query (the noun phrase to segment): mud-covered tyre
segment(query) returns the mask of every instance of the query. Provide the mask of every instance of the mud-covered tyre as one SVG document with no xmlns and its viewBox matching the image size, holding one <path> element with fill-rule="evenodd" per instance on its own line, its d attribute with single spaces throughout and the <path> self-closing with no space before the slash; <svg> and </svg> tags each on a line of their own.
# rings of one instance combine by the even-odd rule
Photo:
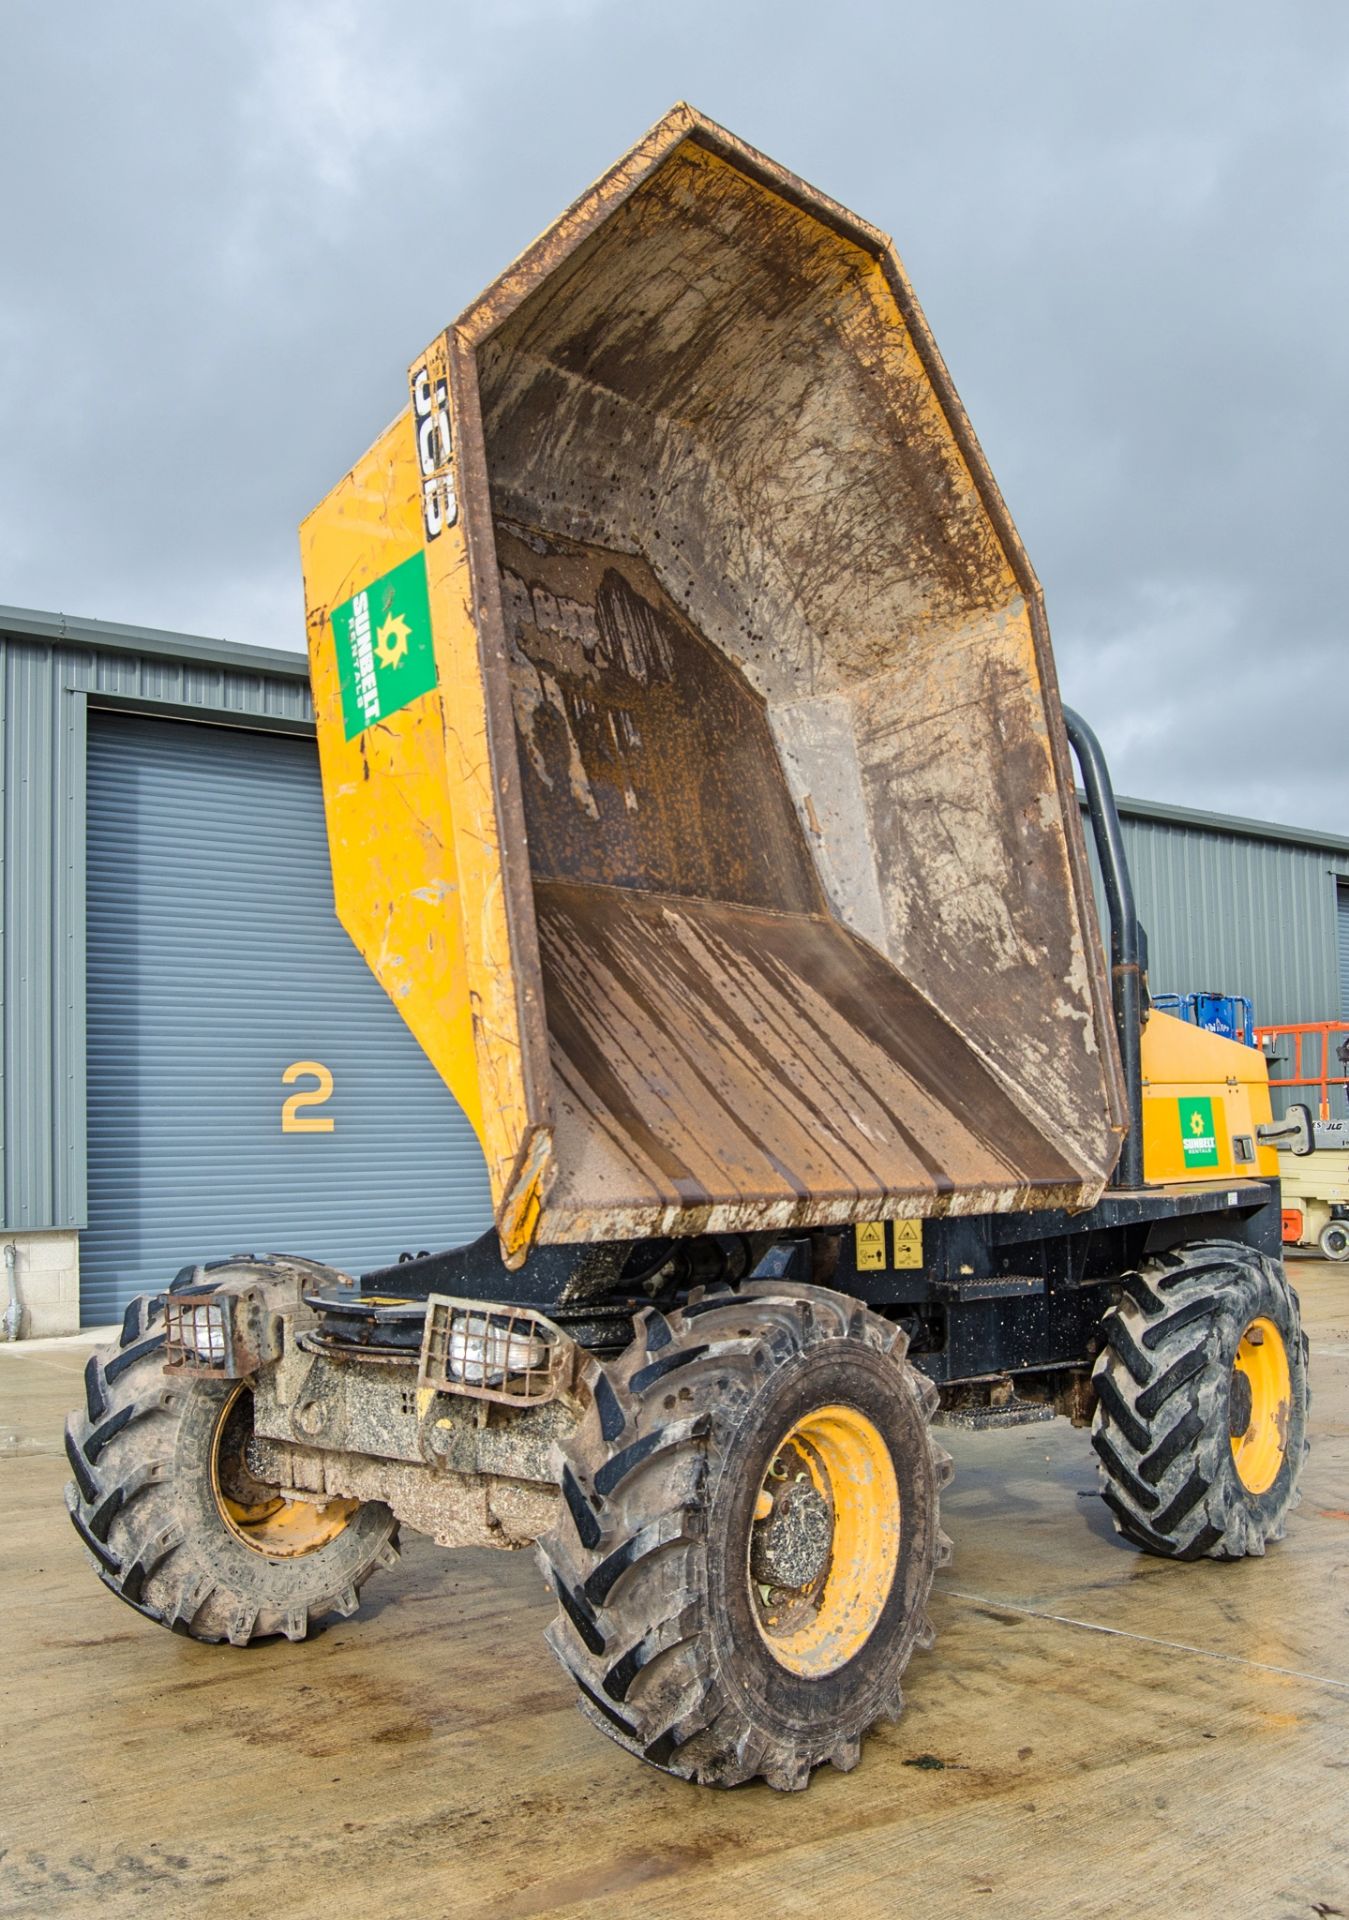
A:
<svg viewBox="0 0 1349 1920">
<path fill-rule="evenodd" d="M 1296 1487 L 1308 1445 L 1307 1342 L 1301 1328 L 1298 1300 L 1279 1263 L 1238 1243 L 1209 1239 L 1157 1256 L 1122 1281 L 1123 1297 L 1102 1322 L 1105 1344 L 1093 1371 L 1097 1400 L 1092 1436 L 1105 1500 L 1121 1535 L 1146 1552 L 1173 1559 L 1235 1558 L 1264 1553 L 1267 1544 L 1283 1537 L 1288 1514 L 1300 1499 Z"/>
<path fill-rule="evenodd" d="M 117 1341 L 90 1357 L 84 1374 L 85 1402 L 66 1422 L 66 1451 L 74 1477 L 65 1494 L 72 1521 L 105 1585 L 145 1617 L 199 1640 L 239 1644 L 280 1635 L 303 1640 L 327 1614 L 353 1614 L 362 1584 L 377 1567 L 396 1564 L 398 1526 L 382 1503 L 331 1502 L 324 1508 L 284 1498 L 251 1477 L 244 1454 L 251 1429 L 251 1393 L 237 1383 L 169 1378 L 163 1371 L 163 1300 L 141 1297 L 130 1302 Z"/>
<path fill-rule="evenodd" d="M 548 1637 L 591 1719 L 629 1751 L 668 1772 L 704 1784 L 731 1786 L 761 1776 L 777 1789 L 803 1788 L 818 1764 L 852 1768 L 868 1727 L 901 1711 L 900 1677 L 915 1646 L 932 1644 L 926 1609 L 935 1568 L 950 1557 L 937 1506 L 951 1463 L 929 1436 L 937 1390 L 906 1361 L 904 1333 L 845 1297 L 815 1288 L 765 1281 L 707 1296 L 668 1316 L 651 1309 L 638 1318 L 635 1341 L 616 1362 L 587 1370 L 593 1401 L 565 1450 L 559 1524 L 538 1543 L 541 1564 L 560 1605 Z"/>
</svg>

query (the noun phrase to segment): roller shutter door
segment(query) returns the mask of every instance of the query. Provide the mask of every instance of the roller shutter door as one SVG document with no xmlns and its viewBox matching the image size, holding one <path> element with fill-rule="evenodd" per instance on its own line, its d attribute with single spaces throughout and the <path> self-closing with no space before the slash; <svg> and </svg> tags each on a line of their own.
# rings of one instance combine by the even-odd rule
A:
<svg viewBox="0 0 1349 1920">
<path fill-rule="evenodd" d="M 1339 882 L 1337 890 L 1337 946 L 1341 1017 L 1349 1021 L 1349 883 Z"/>
<path fill-rule="evenodd" d="M 356 1272 L 395 1259 L 400 1251 L 449 1247 L 481 1232 L 491 1217 L 485 1169 L 471 1128 L 341 928 L 333 913 L 316 750 L 309 739 L 97 712 L 91 715 L 88 775 L 88 1228 L 80 1235 L 84 1324 L 110 1321 L 135 1292 L 159 1289 L 185 1263 L 242 1250 L 301 1252 Z"/>
</svg>

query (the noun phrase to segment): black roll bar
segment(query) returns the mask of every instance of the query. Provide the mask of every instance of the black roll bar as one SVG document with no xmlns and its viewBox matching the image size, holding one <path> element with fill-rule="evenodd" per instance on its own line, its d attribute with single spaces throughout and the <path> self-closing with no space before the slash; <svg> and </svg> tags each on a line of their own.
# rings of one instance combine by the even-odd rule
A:
<svg viewBox="0 0 1349 1920">
<path fill-rule="evenodd" d="M 1143 937 L 1137 915 L 1120 820 L 1106 759 L 1095 734 L 1079 715 L 1064 707 L 1063 716 L 1069 741 L 1079 764 L 1108 907 L 1112 998 L 1127 1093 L 1129 1124 L 1112 1184 L 1135 1189 L 1143 1185 L 1141 1046 L 1144 986 Z"/>
</svg>

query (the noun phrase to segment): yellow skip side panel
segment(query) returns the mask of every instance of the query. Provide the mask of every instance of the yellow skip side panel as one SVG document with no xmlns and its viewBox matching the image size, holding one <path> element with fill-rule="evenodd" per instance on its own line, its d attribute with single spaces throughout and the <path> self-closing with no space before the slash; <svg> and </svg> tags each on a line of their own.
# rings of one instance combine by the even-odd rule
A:
<svg viewBox="0 0 1349 1920">
<path fill-rule="evenodd" d="M 1255 1127 L 1272 1119 L 1266 1063 L 1261 1052 L 1153 1010 L 1142 1033 L 1144 1176 L 1148 1183 L 1219 1181 L 1229 1177 L 1278 1177 L 1281 1168 L 1276 1150 L 1255 1142 Z M 1252 1141 L 1254 1160 L 1237 1160 L 1233 1143 L 1238 1137 Z"/>
<path fill-rule="evenodd" d="M 500 869 L 465 542 L 460 524 L 446 525 L 432 543 L 424 540 L 421 474 L 413 418 L 406 410 L 301 526 L 311 673 L 337 916 L 468 1117 L 484 1151 L 499 1225 L 527 1129 L 521 1050 L 510 987 Z M 436 685 L 348 740 L 333 610 L 424 551 Z"/>
</svg>

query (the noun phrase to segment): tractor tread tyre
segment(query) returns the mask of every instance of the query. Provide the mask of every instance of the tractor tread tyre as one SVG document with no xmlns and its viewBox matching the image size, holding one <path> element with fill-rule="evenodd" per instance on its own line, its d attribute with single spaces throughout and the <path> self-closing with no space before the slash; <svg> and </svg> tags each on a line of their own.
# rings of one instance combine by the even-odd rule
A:
<svg viewBox="0 0 1349 1920">
<path fill-rule="evenodd" d="M 341 1533 L 311 1553 L 276 1560 L 239 1540 L 225 1524 L 211 1482 L 211 1455 L 216 1430 L 238 1383 L 167 1377 L 163 1370 L 164 1298 L 141 1296 L 129 1303 L 117 1340 L 90 1357 L 84 1372 L 84 1403 L 66 1422 L 65 1448 L 73 1476 L 65 1500 L 73 1524 L 105 1586 L 146 1618 L 202 1642 L 243 1644 L 276 1636 L 304 1640 L 328 1614 L 353 1614 L 362 1584 L 377 1567 L 392 1567 L 398 1558 L 396 1521 L 388 1508 L 373 1502 L 358 1507 Z M 250 1263 L 265 1280 L 268 1262 Z"/>
<path fill-rule="evenodd" d="M 1097 1398 L 1092 1434 L 1103 1496 L 1120 1535 L 1150 1555 L 1186 1561 L 1207 1557 L 1228 1560 L 1263 1554 L 1267 1544 L 1283 1538 L 1288 1513 L 1301 1501 L 1296 1485 L 1307 1449 L 1307 1342 L 1301 1328 L 1297 1297 L 1278 1262 L 1239 1243 L 1214 1239 L 1191 1243 L 1149 1259 L 1121 1280 L 1122 1298 L 1103 1321 L 1104 1346 L 1092 1374 Z M 1261 1315 L 1274 1322 L 1284 1341 L 1292 1389 L 1282 1462 L 1272 1486 L 1257 1496 L 1244 1485 L 1234 1463 L 1230 1423 L 1233 1365 L 1244 1329 Z"/>
<path fill-rule="evenodd" d="M 760 1776 L 776 1789 L 800 1789 L 825 1760 L 846 1772 L 858 1762 L 862 1737 L 877 1720 L 897 1718 L 902 1706 L 900 1678 L 914 1647 L 933 1643 L 926 1609 L 934 1571 L 951 1552 L 939 1528 L 938 1493 L 950 1476 L 950 1460 L 928 1433 L 938 1391 L 905 1359 L 906 1335 L 849 1298 L 817 1288 L 767 1281 L 709 1293 L 668 1314 L 652 1308 L 638 1316 L 633 1344 L 615 1361 L 586 1368 L 591 1403 L 564 1450 L 558 1523 L 537 1544 L 542 1570 L 560 1605 L 547 1640 L 577 1687 L 582 1712 L 627 1750 L 668 1773 L 703 1784 L 730 1787 Z M 851 1396 L 885 1437 L 900 1491 L 900 1552 L 878 1621 L 855 1655 L 833 1672 L 805 1679 L 777 1661 L 749 1614 L 746 1514 L 794 1410 Z"/>
</svg>

